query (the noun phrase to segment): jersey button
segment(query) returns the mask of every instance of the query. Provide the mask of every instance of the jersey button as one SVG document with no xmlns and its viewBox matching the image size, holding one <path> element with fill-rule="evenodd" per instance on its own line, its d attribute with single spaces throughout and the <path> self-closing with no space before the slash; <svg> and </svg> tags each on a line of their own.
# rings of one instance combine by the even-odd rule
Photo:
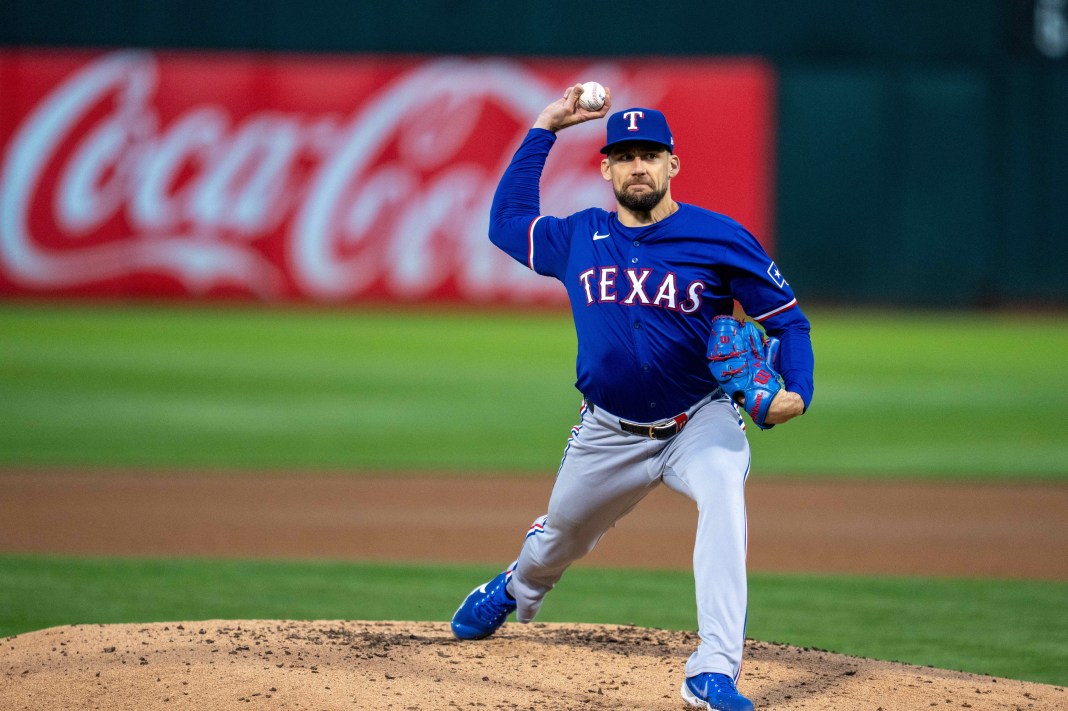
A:
<svg viewBox="0 0 1068 711">
<path fill-rule="evenodd" d="M 634 329 L 641 329 L 641 322 L 637 321 L 633 324 Z"/>
<path fill-rule="evenodd" d="M 638 247 L 640 246 L 640 242 L 636 240 L 633 242 L 633 246 Z"/>
<path fill-rule="evenodd" d="M 655 402 L 651 402 L 649 406 L 651 408 L 649 409 L 654 409 L 656 407 L 657 403 Z"/>
<path fill-rule="evenodd" d="M 637 264 L 639 260 L 638 259 L 637 257 L 633 257 L 630 263 Z"/>
<path fill-rule="evenodd" d="M 652 366 L 648 363 L 643 363 L 642 366 L 643 371 L 647 372 L 650 371 L 651 367 Z"/>
</svg>

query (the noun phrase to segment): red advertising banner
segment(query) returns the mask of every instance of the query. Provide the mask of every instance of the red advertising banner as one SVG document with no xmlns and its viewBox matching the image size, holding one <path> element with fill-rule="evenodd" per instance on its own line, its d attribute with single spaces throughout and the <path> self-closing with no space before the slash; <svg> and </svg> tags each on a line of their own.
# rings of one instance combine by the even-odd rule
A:
<svg viewBox="0 0 1068 711">
<path fill-rule="evenodd" d="M 773 201 L 774 73 L 760 60 L 555 60 L 447 57 L 317 56 L 239 53 L 187 53 L 135 50 L 106 52 L 0 49 L 0 294 L 245 298 L 331 302 L 443 300 L 476 303 L 558 303 L 565 297 L 556 281 L 534 275 L 493 247 L 486 238 L 490 200 L 501 173 L 539 111 L 576 81 L 597 80 L 612 89 L 614 110 L 640 105 L 662 109 L 669 118 L 683 169 L 673 183 L 673 197 L 733 216 L 770 247 Z M 561 216 L 592 206 L 614 207 L 611 190 L 598 171 L 605 123 L 593 122 L 562 131 L 542 178 L 542 211 Z"/>
</svg>

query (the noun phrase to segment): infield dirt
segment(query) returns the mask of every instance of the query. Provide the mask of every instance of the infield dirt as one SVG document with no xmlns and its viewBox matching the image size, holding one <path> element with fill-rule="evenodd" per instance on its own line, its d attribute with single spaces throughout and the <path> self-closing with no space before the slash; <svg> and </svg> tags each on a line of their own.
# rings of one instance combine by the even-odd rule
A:
<svg viewBox="0 0 1068 711">
<path fill-rule="evenodd" d="M 218 621 L 66 626 L 0 639 L 0 710 L 53 709 L 153 710 L 177 708 L 223 710 L 446 709 L 684 709 L 678 694 L 685 660 L 697 642 L 693 633 L 598 625 L 508 624 L 491 639 L 464 644 L 452 639 L 446 622 L 278 621 Z M 526 523 L 542 512 L 552 481 L 399 477 L 380 479 L 349 477 L 0 472 L 0 551 L 25 553 L 278 557 L 501 563 L 511 559 Z M 751 570 L 983 576 L 1068 579 L 1068 487 L 1057 485 L 755 481 L 747 486 Z M 979 711 L 1068 709 L 1068 692 L 1059 687 L 857 658 L 749 640 L 740 688 L 762 709 L 829 711 L 910 711 L 935 707 Z M 689 568 L 694 516 L 690 502 L 669 492 L 655 492 L 618 526 L 583 564 Z"/>
<path fill-rule="evenodd" d="M 454 478 L 399 475 L 392 477 L 162 473 L 64 473 L 0 471 L 0 551 L 86 555 L 191 556 L 479 563 L 505 565 L 514 558 L 531 521 L 544 513 L 553 479 Z M 1068 484 L 962 483 L 909 481 L 797 481 L 751 476 L 747 484 L 748 564 L 751 571 L 967 576 L 1068 580 Z M 690 500 L 659 486 L 611 531 L 580 565 L 690 569 L 697 511 Z"/>
</svg>

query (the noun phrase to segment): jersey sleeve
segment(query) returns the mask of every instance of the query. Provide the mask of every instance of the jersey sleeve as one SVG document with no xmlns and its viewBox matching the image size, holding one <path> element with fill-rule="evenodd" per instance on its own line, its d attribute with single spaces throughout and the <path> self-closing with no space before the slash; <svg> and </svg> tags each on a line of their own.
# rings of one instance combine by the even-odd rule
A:
<svg viewBox="0 0 1068 711">
<path fill-rule="evenodd" d="M 768 334 L 780 340 L 779 368 L 787 389 L 800 395 L 807 410 L 814 393 L 813 375 L 814 357 L 810 334 L 810 323 L 799 307 L 792 289 L 776 264 L 752 235 L 739 227 L 727 259 L 731 291 L 748 316 L 762 325 Z"/>
<path fill-rule="evenodd" d="M 491 242 L 515 259 L 537 273 L 562 278 L 566 264 L 569 233 L 566 220 L 540 214 L 540 180 L 545 161 L 556 137 L 552 132 L 541 129 L 531 129 L 514 155 L 498 185 L 491 205 L 489 235 Z"/>
<path fill-rule="evenodd" d="M 759 323 L 775 315 L 795 307 L 797 302 L 792 289 L 775 263 L 752 234 L 742 228 L 738 228 L 734 239 L 729 245 L 725 259 L 732 296 L 741 304 L 747 315 Z"/>
</svg>

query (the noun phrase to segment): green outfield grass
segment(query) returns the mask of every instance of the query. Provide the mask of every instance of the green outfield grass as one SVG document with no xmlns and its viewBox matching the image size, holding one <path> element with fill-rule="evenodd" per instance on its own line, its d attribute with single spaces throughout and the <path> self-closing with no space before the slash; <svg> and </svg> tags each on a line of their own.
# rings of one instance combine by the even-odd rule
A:
<svg viewBox="0 0 1068 711">
<path fill-rule="evenodd" d="M 325 562 L 284 562 L 44 558 L 0 555 L 0 636 L 65 624 L 178 621 L 216 619 L 287 619 L 448 620 L 465 593 L 496 573 L 491 567 L 389 566 Z M 1068 683 L 1068 583 L 1001 581 L 754 575 L 751 580 L 748 636 L 849 654 L 1063 685 Z M 693 629 L 695 617 L 692 577 L 687 572 L 596 570 L 577 567 L 570 570 L 543 606 L 539 621 L 629 624 L 670 629 Z"/>
<path fill-rule="evenodd" d="M 248 307 L 78 306 L 6 302 L 0 306 L 0 466 L 381 470 L 543 473 L 555 470 L 580 400 L 574 389 L 574 333 L 567 313 L 427 311 L 283 310 Z M 1068 478 L 1068 448 L 1061 424 L 1068 415 L 1068 369 L 1059 366 L 1068 352 L 1068 317 L 938 313 L 870 313 L 812 310 L 818 389 L 809 415 L 765 433 L 751 428 L 755 471 L 794 475 Z"/>
</svg>

